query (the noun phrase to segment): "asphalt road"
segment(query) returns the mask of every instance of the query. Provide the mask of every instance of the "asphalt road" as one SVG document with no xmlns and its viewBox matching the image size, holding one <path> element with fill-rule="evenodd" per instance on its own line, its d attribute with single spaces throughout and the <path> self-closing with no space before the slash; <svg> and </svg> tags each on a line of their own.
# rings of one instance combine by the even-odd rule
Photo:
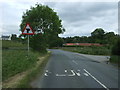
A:
<svg viewBox="0 0 120 90">
<path fill-rule="evenodd" d="M 45 68 L 43 75 L 32 82 L 31 85 L 34 88 L 103 88 L 109 90 L 109 88 L 118 88 L 118 69 L 115 67 L 111 65 L 103 63 L 98 62 L 91 59 L 87 58 L 75 53 L 61 50 L 53 49 L 52 50 L 52 55 Z"/>
</svg>

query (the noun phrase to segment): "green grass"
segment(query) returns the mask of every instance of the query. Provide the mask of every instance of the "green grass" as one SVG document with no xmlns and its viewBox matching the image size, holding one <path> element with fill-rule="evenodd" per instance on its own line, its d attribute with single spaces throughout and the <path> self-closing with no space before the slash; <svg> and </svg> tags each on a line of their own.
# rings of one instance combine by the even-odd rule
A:
<svg viewBox="0 0 120 90">
<path fill-rule="evenodd" d="M 32 88 L 30 84 L 30 82 L 36 78 L 37 77 L 41 75 L 42 75 L 43 71 L 44 71 L 44 67 L 45 67 L 48 61 L 48 59 L 51 54 L 52 53 L 46 53 L 48 54 L 44 55 L 45 58 L 41 64 L 38 64 L 40 65 L 36 68 L 32 68 L 31 72 L 28 73 L 24 78 L 25 79 L 22 79 L 18 85 L 17 84 L 16 88 Z"/>
<path fill-rule="evenodd" d="M 106 47 L 103 47 L 91 46 L 86 47 L 88 46 L 84 47 L 62 47 L 63 51 L 64 50 L 75 52 L 76 52 L 84 54 L 98 55 L 110 55 L 111 54 L 111 50 Z"/>
<path fill-rule="evenodd" d="M 16 75 L 17 74 L 27 70 L 35 66 L 36 63 L 38 59 L 37 58 L 41 55 L 43 54 L 40 53 L 31 51 L 29 52 L 29 56 L 28 58 L 28 54 L 27 50 L 23 49 L 20 48 L 22 47 L 24 48 L 28 46 L 25 44 L 20 43 L 22 42 L 12 41 L 7 41 L 3 40 L 2 43 L 2 47 L 4 47 L 5 47 L 5 49 L 3 48 L 2 51 L 2 81 L 6 80 L 12 76 Z M 17 49 L 12 49 L 16 47 L 17 47 Z"/>
<path fill-rule="evenodd" d="M 20 43 L 21 42 L 14 41 L 10 41 L 2 40 L 2 47 L 26 47 L 28 45 L 24 44 Z"/>
<path fill-rule="evenodd" d="M 43 69 L 45 66 L 47 62 L 48 58 L 48 56 L 51 54 L 49 53 L 46 54 L 46 53 L 31 51 L 31 50 L 30 48 L 29 57 L 28 55 L 28 51 L 26 49 L 27 45 L 16 41 L 2 41 L 2 80 L 3 82 L 9 80 L 9 78 L 13 76 L 13 77 L 17 74 L 21 73 L 25 71 L 28 71 L 27 75 L 20 81 L 18 81 L 18 85 L 13 86 L 18 88 L 22 88 L 26 87 L 24 88 L 30 87 L 29 82 L 33 79 L 35 78 L 38 73 L 42 73 Z M 44 61 L 42 63 L 38 68 L 35 68 L 36 65 L 38 60 L 39 60 L 38 57 L 46 57 Z M 4 87 L 6 87 L 5 85 Z"/>
<path fill-rule="evenodd" d="M 40 56 L 40 54 L 36 52 L 30 52 L 29 55 L 29 59 L 27 56 L 27 51 L 25 50 L 3 50 L 2 53 L 2 79 L 3 81 L 7 79 L 12 76 L 13 76 L 18 73 L 22 72 L 30 68 L 34 67 L 34 66 L 36 63 L 38 56 Z"/>
</svg>

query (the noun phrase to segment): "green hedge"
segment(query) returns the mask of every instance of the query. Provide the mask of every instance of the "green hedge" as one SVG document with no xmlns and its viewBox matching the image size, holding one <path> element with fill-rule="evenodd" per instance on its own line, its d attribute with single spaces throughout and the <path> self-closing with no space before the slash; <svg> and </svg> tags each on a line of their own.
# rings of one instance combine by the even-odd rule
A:
<svg viewBox="0 0 120 90">
<path fill-rule="evenodd" d="M 116 55 L 112 55 L 110 59 L 110 62 L 117 63 L 120 65 L 120 56 Z"/>
<path fill-rule="evenodd" d="M 83 46 L 81 47 L 62 47 L 63 50 L 66 50 L 80 53 L 86 54 L 99 55 L 111 55 L 111 50 L 106 47 L 102 47 L 92 46 L 87 47 Z"/>
</svg>

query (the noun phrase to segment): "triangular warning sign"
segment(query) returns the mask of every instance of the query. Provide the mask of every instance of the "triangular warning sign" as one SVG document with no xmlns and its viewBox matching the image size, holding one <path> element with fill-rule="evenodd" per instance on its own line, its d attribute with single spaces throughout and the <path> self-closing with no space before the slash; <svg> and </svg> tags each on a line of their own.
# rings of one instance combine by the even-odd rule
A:
<svg viewBox="0 0 120 90">
<path fill-rule="evenodd" d="M 22 34 L 27 35 L 33 35 L 34 33 L 34 32 L 30 26 L 31 25 L 27 23 L 25 27 L 22 32 Z"/>
</svg>

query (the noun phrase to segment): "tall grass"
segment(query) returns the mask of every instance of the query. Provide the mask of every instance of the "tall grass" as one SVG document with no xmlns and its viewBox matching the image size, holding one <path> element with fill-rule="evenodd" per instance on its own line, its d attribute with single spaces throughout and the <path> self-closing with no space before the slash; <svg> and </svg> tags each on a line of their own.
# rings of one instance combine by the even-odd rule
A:
<svg viewBox="0 0 120 90">
<path fill-rule="evenodd" d="M 47 60 L 44 60 L 40 66 L 34 70 L 34 69 L 38 63 L 37 61 L 40 60 L 37 58 L 44 57 L 47 59 L 47 57 L 51 54 L 39 52 L 33 51 L 30 49 L 29 55 L 28 53 L 27 49 L 26 51 L 27 44 L 25 44 L 15 41 L 3 41 L 2 46 L 2 81 L 5 82 L 8 80 L 9 82 L 9 78 L 16 75 L 16 74 L 21 73 L 25 71 L 29 71 L 27 76 L 27 73 L 26 76 L 22 79 L 20 80 L 22 81 L 18 81 L 18 84 L 20 84 L 14 87 L 18 87 L 20 88 L 25 87 L 29 87 L 29 82 L 34 78 L 32 77 L 36 77 L 36 74 L 40 72 L 42 73 L 42 70 L 47 62 Z M 4 87 L 7 87 L 7 84 L 5 84 Z"/>
<path fill-rule="evenodd" d="M 3 81 L 16 74 L 24 71 L 28 69 L 33 67 L 36 63 L 38 56 L 40 56 L 40 53 L 31 51 L 29 52 L 29 56 L 28 58 L 28 54 L 27 50 L 23 49 L 21 49 L 21 47 L 24 48 L 28 46 L 25 44 L 19 43 L 21 42 L 13 41 L 7 41 L 3 40 L 2 43 L 2 48 L 3 46 L 2 51 L 2 79 Z M 16 48 L 18 49 L 13 49 Z"/>
<path fill-rule="evenodd" d="M 31 52 L 29 54 L 29 59 L 27 56 L 27 51 L 25 50 L 3 50 L 2 55 L 2 77 L 3 81 L 16 74 L 24 71 L 28 69 L 33 67 L 35 64 L 39 55 L 39 53 L 35 52 L 37 53 Z"/>
</svg>

